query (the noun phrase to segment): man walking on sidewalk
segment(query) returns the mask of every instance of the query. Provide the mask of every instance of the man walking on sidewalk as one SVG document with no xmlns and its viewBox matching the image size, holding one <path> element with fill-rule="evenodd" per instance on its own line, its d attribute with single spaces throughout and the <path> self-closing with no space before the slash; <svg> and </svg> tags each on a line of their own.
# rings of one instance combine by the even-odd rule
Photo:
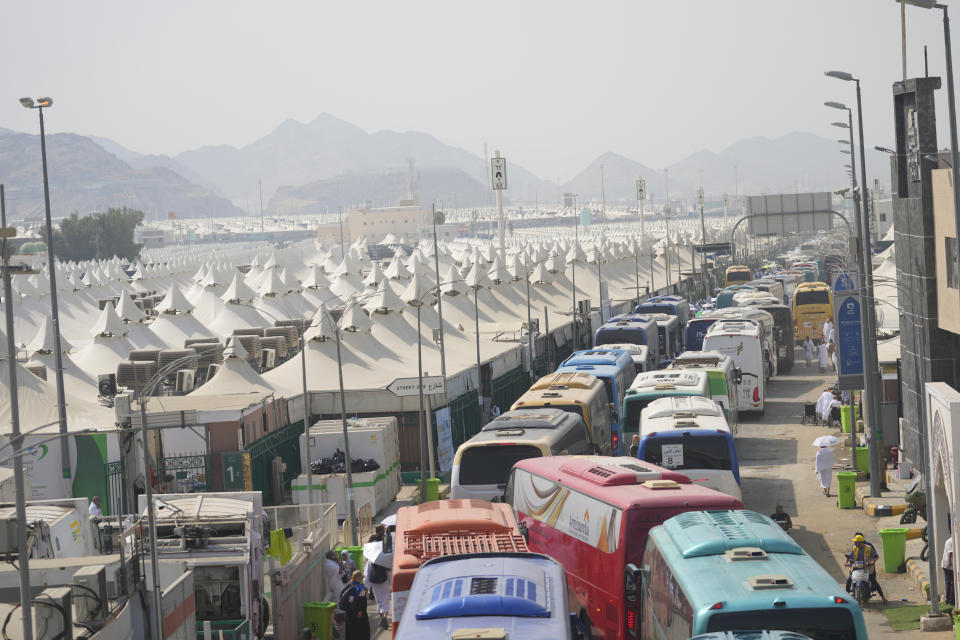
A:
<svg viewBox="0 0 960 640">
<path fill-rule="evenodd" d="M 951 606 L 955 606 L 954 580 L 953 557 L 953 538 L 952 533 L 947 538 L 944 545 L 941 563 L 941 567 L 944 573 L 945 589 L 945 602 Z"/>
</svg>

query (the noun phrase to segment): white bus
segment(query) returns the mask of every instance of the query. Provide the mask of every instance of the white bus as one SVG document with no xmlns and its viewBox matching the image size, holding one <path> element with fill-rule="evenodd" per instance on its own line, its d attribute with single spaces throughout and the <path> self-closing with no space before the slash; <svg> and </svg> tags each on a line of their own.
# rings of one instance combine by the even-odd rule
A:
<svg viewBox="0 0 960 640">
<path fill-rule="evenodd" d="M 764 353 L 760 330 L 757 326 L 747 321 L 718 321 L 710 327 L 704 339 L 703 351 L 714 351 L 730 356 L 733 360 L 734 364 L 741 372 L 741 380 L 738 386 L 738 410 L 753 412 L 763 415 L 764 405 L 767 363 Z"/>
</svg>

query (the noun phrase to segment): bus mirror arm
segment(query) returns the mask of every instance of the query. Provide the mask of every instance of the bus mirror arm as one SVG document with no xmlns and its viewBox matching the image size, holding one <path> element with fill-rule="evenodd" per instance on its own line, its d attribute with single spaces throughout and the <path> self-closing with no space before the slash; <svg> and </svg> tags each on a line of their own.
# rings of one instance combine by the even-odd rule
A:
<svg viewBox="0 0 960 640">
<path fill-rule="evenodd" d="M 735 381 L 738 385 L 742 383 L 742 376 L 743 378 L 742 370 L 738 368 L 737 367 L 734 371 L 734 377 Z"/>
</svg>

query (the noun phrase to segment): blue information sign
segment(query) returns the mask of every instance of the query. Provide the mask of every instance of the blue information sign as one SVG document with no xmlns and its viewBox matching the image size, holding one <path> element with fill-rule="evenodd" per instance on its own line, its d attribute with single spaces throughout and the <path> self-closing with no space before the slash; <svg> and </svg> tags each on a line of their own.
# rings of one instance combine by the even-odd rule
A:
<svg viewBox="0 0 960 640">
<path fill-rule="evenodd" d="M 845 272 L 837 275 L 833 283 L 834 295 L 834 340 L 837 346 L 838 374 L 840 389 L 862 389 L 864 385 L 863 346 L 863 337 L 861 323 L 861 305 L 856 283 L 856 274 Z"/>
</svg>

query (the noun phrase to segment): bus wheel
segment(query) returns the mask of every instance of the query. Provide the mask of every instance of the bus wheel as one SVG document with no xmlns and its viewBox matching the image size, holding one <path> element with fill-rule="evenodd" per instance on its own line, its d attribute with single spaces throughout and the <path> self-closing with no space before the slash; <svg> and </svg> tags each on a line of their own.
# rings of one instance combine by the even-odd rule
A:
<svg viewBox="0 0 960 640">
<path fill-rule="evenodd" d="M 589 640 L 593 638 L 592 631 L 592 627 L 589 616 L 585 610 L 581 609 L 579 616 L 580 622 L 582 626 L 582 636 L 584 640 Z"/>
</svg>

